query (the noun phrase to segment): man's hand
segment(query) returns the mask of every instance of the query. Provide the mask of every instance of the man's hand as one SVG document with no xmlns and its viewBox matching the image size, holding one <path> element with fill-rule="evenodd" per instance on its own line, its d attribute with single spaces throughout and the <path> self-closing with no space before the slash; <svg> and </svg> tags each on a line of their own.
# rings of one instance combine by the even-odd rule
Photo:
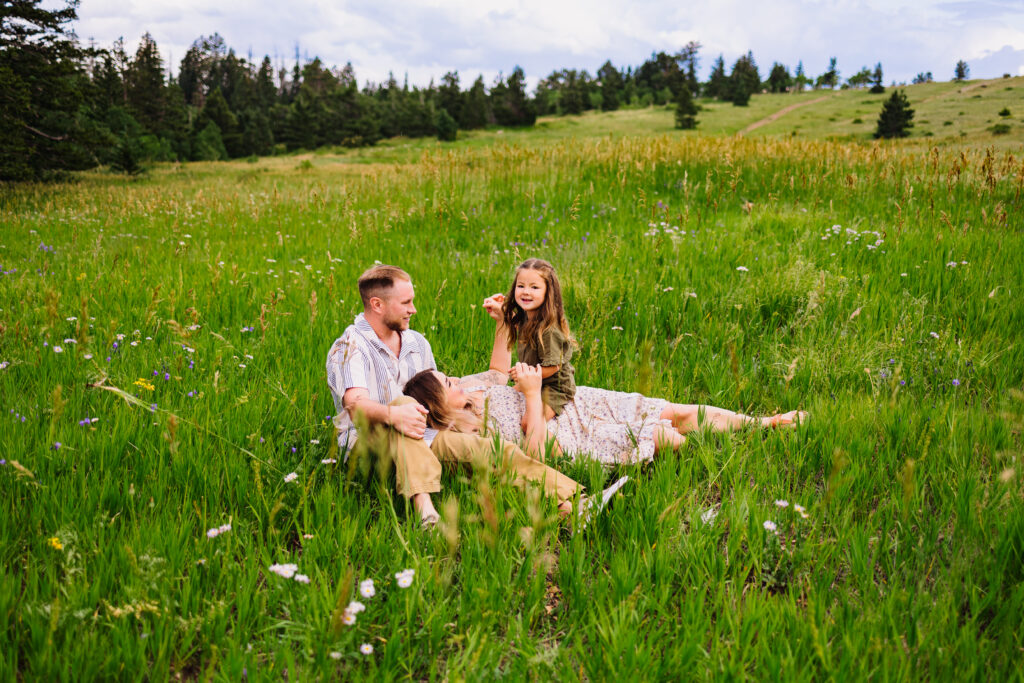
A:
<svg viewBox="0 0 1024 683">
<path fill-rule="evenodd" d="M 391 426 L 402 434 L 415 439 L 422 439 L 425 434 L 427 409 L 418 403 L 412 402 L 398 406 L 389 406 L 388 412 Z"/>
<path fill-rule="evenodd" d="M 503 319 L 503 314 L 502 310 L 505 299 L 504 294 L 498 293 L 484 299 L 483 307 L 491 318 L 500 323 Z"/>
</svg>

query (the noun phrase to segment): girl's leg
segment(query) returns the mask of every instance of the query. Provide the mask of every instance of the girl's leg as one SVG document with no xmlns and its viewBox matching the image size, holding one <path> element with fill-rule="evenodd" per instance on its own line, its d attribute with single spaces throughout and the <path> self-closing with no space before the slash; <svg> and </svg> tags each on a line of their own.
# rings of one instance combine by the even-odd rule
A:
<svg viewBox="0 0 1024 683">
<path fill-rule="evenodd" d="M 803 411 L 793 411 L 769 417 L 754 417 L 712 406 L 700 405 L 669 404 L 663 410 L 660 417 L 671 421 L 676 430 L 682 434 L 695 430 L 703 424 L 708 424 L 716 431 L 738 430 L 748 426 L 763 427 L 795 426 L 798 421 L 806 420 L 808 414 Z"/>
</svg>

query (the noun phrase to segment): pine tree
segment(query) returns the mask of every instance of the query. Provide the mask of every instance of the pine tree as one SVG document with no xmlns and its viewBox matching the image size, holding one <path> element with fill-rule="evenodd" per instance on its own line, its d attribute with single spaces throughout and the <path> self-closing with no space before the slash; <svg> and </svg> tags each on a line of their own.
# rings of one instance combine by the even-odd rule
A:
<svg viewBox="0 0 1024 683">
<path fill-rule="evenodd" d="M 0 180 L 39 179 L 56 170 L 85 168 L 96 164 L 86 133 L 87 116 L 81 116 L 88 82 L 82 63 L 84 53 L 65 26 L 75 19 L 77 2 L 69 1 L 63 9 L 44 9 L 42 0 L 6 0 L 0 10 Z"/>
<path fill-rule="evenodd" d="M 802 92 L 808 84 L 810 80 L 805 73 L 802 61 L 799 61 L 794 75 L 794 85 L 797 92 Z"/>
<path fill-rule="evenodd" d="M 602 111 L 613 111 L 618 109 L 620 105 L 623 87 L 623 82 L 621 73 L 614 67 L 609 59 L 601 67 L 596 74 L 600 82 L 600 91 L 602 98 L 601 107 Z"/>
<path fill-rule="evenodd" d="M 759 90 L 761 82 L 756 64 L 751 51 L 737 60 L 729 77 L 728 99 L 736 106 L 748 106 L 751 95 Z"/>
<path fill-rule="evenodd" d="M 446 109 L 443 108 L 438 111 L 436 123 L 437 137 L 439 141 L 451 142 L 456 140 L 458 128 L 456 120 L 450 115 Z"/>
<path fill-rule="evenodd" d="M 878 120 L 877 129 L 874 135 L 875 138 L 889 138 L 906 137 L 909 133 L 909 129 L 913 126 L 912 122 L 914 111 L 910 108 L 910 104 L 903 91 L 896 90 L 884 104 Z"/>
<path fill-rule="evenodd" d="M 709 80 L 705 88 L 705 95 L 718 99 L 726 99 L 728 96 L 728 77 L 726 73 L 724 59 L 721 54 L 714 63 L 710 75 Z"/>
<path fill-rule="evenodd" d="M 164 66 L 155 41 L 147 32 L 142 38 L 134 58 L 128 66 L 126 77 L 127 107 L 132 116 L 140 123 L 144 130 L 154 135 L 162 135 L 164 131 L 164 123 L 166 104 L 166 98 L 164 78 Z"/>
<path fill-rule="evenodd" d="M 478 129 L 486 126 L 489 118 L 487 93 L 482 75 L 478 77 L 469 90 L 465 93 L 464 104 L 459 122 L 459 127 L 464 130 Z"/>
<path fill-rule="evenodd" d="M 696 115 L 699 110 L 688 87 L 682 87 L 677 95 L 676 100 L 675 122 L 676 128 L 683 129 L 692 129 L 697 127 L 697 120 Z"/>
<path fill-rule="evenodd" d="M 958 82 L 966 80 L 969 76 L 969 72 L 970 70 L 967 63 L 963 60 L 959 60 L 955 67 L 955 73 L 954 80 Z"/>
<path fill-rule="evenodd" d="M 439 119 L 440 117 L 440 111 L 445 111 L 456 123 L 462 118 L 463 98 L 460 87 L 458 71 L 446 73 L 442 78 L 441 83 L 437 90 L 437 104 L 439 108 Z"/>
<path fill-rule="evenodd" d="M 879 94 L 884 93 L 885 89 L 883 85 L 883 78 L 882 63 L 877 63 L 872 75 L 872 82 L 873 84 L 869 91 L 874 94 Z"/>
<path fill-rule="evenodd" d="M 792 81 L 787 68 L 776 61 L 773 65 L 767 82 L 769 91 L 775 93 L 779 93 L 786 92 Z"/>
</svg>

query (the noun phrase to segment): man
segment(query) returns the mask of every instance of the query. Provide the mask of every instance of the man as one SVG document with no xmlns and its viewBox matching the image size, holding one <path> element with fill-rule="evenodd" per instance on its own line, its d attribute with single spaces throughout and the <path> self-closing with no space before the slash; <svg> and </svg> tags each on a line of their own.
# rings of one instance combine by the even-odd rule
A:
<svg viewBox="0 0 1024 683">
<path fill-rule="evenodd" d="M 415 313 L 413 285 L 408 274 L 396 266 L 377 265 L 364 272 L 357 281 L 364 310 L 333 344 L 327 358 L 327 373 L 336 413 L 334 420 L 339 436 L 339 446 L 351 448 L 356 438 L 353 417 L 360 414 L 371 423 L 389 426 L 386 456 L 395 462 L 397 491 L 413 502 L 424 526 L 433 526 L 439 519 L 429 494 L 440 491 L 441 460 L 453 462 L 475 462 L 494 450 L 491 440 L 445 430 L 439 433 L 426 428 L 426 409 L 400 393 L 404 384 L 420 370 L 436 368 L 430 345 L 422 335 L 409 329 L 410 318 Z M 564 510 L 581 487 L 572 480 L 528 456 L 515 445 L 502 443 L 501 458 L 515 471 L 517 483 L 539 482 L 548 494 L 556 497 Z"/>
</svg>

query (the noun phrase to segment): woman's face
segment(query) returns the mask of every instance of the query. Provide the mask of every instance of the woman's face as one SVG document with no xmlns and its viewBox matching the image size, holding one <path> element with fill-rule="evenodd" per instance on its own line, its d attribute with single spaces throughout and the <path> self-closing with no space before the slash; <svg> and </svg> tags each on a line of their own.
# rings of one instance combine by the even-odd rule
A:
<svg viewBox="0 0 1024 683">
<path fill-rule="evenodd" d="M 434 374 L 446 390 L 447 398 L 447 405 L 451 410 L 456 411 L 464 408 L 467 402 L 467 398 L 459 383 L 455 378 L 449 377 L 436 370 Z"/>
</svg>

